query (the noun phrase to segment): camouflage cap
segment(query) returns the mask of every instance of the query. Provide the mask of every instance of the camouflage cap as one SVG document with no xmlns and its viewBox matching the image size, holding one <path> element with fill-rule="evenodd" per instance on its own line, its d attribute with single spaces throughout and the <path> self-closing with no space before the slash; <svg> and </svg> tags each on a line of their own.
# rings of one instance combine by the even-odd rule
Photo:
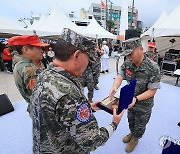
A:
<svg viewBox="0 0 180 154">
<path fill-rule="evenodd" d="M 134 49 L 140 46 L 142 46 L 141 43 L 141 42 L 140 38 L 132 38 L 127 40 L 123 42 L 122 43 L 122 47 L 123 51 L 122 55 L 126 56 L 130 54 L 134 51 Z"/>
<path fill-rule="evenodd" d="M 94 40 L 88 38 L 78 34 L 75 32 L 67 28 L 64 28 L 62 34 L 60 35 L 60 39 L 62 39 L 67 42 L 81 50 L 82 52 L 86 52 L 89 56 L 91 61 L 96 61 L 95 58 L 94 53 L 96 42 L 95 44 Z"/>
</svg>

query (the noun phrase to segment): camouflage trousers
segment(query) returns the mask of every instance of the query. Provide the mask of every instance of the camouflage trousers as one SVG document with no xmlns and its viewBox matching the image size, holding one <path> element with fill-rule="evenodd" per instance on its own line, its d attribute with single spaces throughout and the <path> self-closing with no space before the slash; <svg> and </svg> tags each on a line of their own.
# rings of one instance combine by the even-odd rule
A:
<svg viewBox="0 0 180 154">
<path fill-rule="evenodd" d="M 142 108 L 134 107 L 130 109 L 128 109 L 128 118 L 129 128 L 130 130 L 136 138 L 140 139 L 143 135 L 144 134 L 146 129 L 146 125 L 149 121 L 150 117 L 151 117 L 152 107 L 146 108 L 147 109 Z"/>
<path fill-rule="evenodd" d="M 94 93 L 94 81 L 93 80 L 89 80 L 89 82 L 85 83 L 87 84 L 83 86 L 86 87 L 87 85 L 88 93 L 87 95 L 89 100 L 92 100 Z"/>
<path fill-rule="evenodd" d="M 81 79 L 81 83 L 83 87 L 87 87 L 88 91 L 87 96 L 89 100 L 92 100 L 94 93 L 94 82 L 93 77 L 91 72 L 89 75 L 90 76 L 84 76 L 82 81 Z"/>
<path fill-rule="evenodd" d="M 101 69 L 101 63 L 100 63 L 96 65 L 97 66 L 92 69 L 93 73 L 93 79 L 96 86 L 99 82 L 100 73 Z"/>
</svg>

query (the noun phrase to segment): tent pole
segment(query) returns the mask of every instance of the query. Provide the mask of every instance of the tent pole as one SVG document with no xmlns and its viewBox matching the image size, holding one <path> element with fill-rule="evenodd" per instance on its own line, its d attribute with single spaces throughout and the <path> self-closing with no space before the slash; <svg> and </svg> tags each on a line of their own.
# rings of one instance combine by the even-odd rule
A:
<svg viewBox="0 0 180 154">
<path fill-rule="evenodd" d="M 98 45 L 98 35 L 96 33 L 96 42 Z"/>
</svg>

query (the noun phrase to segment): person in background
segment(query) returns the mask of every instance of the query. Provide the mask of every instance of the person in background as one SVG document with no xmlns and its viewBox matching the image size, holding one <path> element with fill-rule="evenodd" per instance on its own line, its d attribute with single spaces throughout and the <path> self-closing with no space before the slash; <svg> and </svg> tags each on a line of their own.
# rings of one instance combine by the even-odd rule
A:
<svg viewBox="0 0 180 154">
<path fill-rule="evenodd" d="M 87 87 L 88 91 L 87 95 L 88 99 L 88 102 L 91 103 L 94 101 L 92 100 L 94 95 L 94 83 L 95 85 L 93 77 L 92 65 L 92 62 L 89 62 L 88 65 L 82 75 L 82 76 L 79 77 L 79 79 L 81 83 L 82 87 Z"/>
<path fill-rule="evenodd" d="M 12 57 L 10 47 L 6 47 L 3 51 L 2 58 L 5 65 L 7 69 L 8 74 L 9 73 L 12 73 L 13 72 L 12 67 Z"/>
<path fill-rule="evenodd" d="M 114 57 L 118 54 L 119 48 L 119 44 L 115 44 L 113 47 L 113 52 L 112 57 Z"/>
<path fill-rule="evenodd" d="M 87 38 L 80 35 L 69 29 L 64 29 L 59 39 L 55 45 L 55 58 L 48 68 L 46 69 L 38 76 L 37 81 L 32 94 L 31 101 L 33 109 L 33 153 L 48 153 L 59 154 L 57 153 L 68 154 L 72 153 L 77 154 L 89 154 L 93 150 L 104 144 L 110 137 L 116 129 L 120 121 L 124 111 L 117 116 L 116 111 L 114 107 L 113 114 L 112 123 L 104 127 L 99 128 L 95 117 L 92 110 L 98 110 L 96 104 L 99 102 L 94 102 L 90 104 L 82 92 L 82 87 L 78 79 L 82 75 L 90 61 L 94 61 L 94 57 L 93 52 L 95 43 Z"/>
<path fill-rule="evenodd" d="M 38 63 L 42 58 L 42 51 L 41 47 L 50 45 L 39 41 L 39 39 L 37 35 L 25 35 L 21 36 L 15 36 L 9 39 L 8 41 L 10 46 L 13 46 L 15 51 L 17 51 L 19 55 L 18 58 L 18 62 L 15 64 L 13 72 L 16 86 L 24 99 L 25 99 L 28 104 L 27 110 L 30 114 L 31 112 L 31 110 L 30 97 L 35 84 L 37 75 L 42 71 L 42 69 Z"/>
<path fill-rule="evenodd" d="M 108 62 L 109 56 L 109 47 L 107 46 L 107 42 L 105 41 L 102 42 L 102 47 L 103 53 L 101 57 L 101 61 L 102 65 L 100 66 L 102 66 L 102 70 L 101 73 L 109 72 L 109 66 Z"/>
<path fill-rule="evenodd" d="M 44 48 L 42 48 L 43 52 L 42 53 L 42 57 L 41 61 L 43 64 L 46 70 L 48 62 L 48 58 L 46 57 L 48 57 L 46 53 L 46 49 Z"/>
<path fill-rule="evenodd" d="M 117 76 L 114 81 L 114 83 L 109 95 L 110 99 L 112 99 L 117 90 L 120 86 L 121 84 L 123 79 L 125 79 L 129 84 L 132 80 L 136 80 L 136 85 L 135 90 L 134 97 L 131 104 L 128 107 L 128 121 L 129 125 L 130 133 L 123 138 L 123 143 L 128 143 L 125 150 L 127 153 L 132 152 L 138 143 L 139 139 L 142 138 L 142 137 L 145 132 L 147 123 L 148 123 L 151 116 L 152 108 L 154 104 L 154 96 L 156 92 L 160 87 L 160 78 L 161 80 L 159 65 L 145 56 L 144 57 L 143 48 L 141 45 L 140 39 L 130 39 L 124 42 L 123 41 L 124 52 L 123 54 L 128 57 L 127 58 L 126 60 L 122 65 L 118 75 Z"/>
<path fill-rule="evenodd" d="M 145 56 L 146 56 L 150 59 L 157 63 L 158 63 L 158 59 L 159 57 L 157 50 L 156 52 L 156 42 L 154 41 L 149 41 L 148 44 L 148 51 L 145 52 Z"/>
<path fill-rule="evenodd" d="M 93 76 L 94 84 L 94 88 L 97 90 L 99 90 L 98 83 L 99 83 L 99 79 L 101 68 L 101 62 L 100 57 L 101 59 L 101 53 L 98 45 L 96 45 L 95 50 L 95 56 L 96 62 L 92 63 L 92 68 Z"/>
<path fill-rule="evenodd" d="M 48 59 L 50 64 L 53 60 L 54 58 L 54 50 L 53 52 L 52 47 L 49 47 L 48 54 L 47 52 L 48 55 Z"/>
<path fill-rule="evenodd" d="M 109 48 L 109 52 L 108 56 L 112 56 L 113 47 L 111 42 L 110 41 L 107 45 Z"/>
</svg>

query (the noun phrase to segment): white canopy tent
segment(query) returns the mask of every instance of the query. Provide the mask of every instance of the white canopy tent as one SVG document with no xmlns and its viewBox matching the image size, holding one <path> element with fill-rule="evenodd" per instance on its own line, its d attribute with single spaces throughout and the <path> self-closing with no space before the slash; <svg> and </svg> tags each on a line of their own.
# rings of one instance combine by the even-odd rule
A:
<svg viewBox="0 0 180 154">
<path fill-rule="evenodd" d="M 58 5 L 56 5 L 49 16 L 47 18 L 43 24 L 35 27 L 37 29 L 34 29 L 39 36 L 51 36 L 49 35 L 59 36 L 61 33 L 63 29 L 64 28 L 68 28 L 78 33 L 82 33 L 83 31 L 83 29 L 82 28 L 77 26 L 77 25 L 74 24 L 76 23 L 71 22 L 70 19 L 68 19 L 64 13 L 59 9 Z"/>
<path fill-rule="evenodd" d="M 155 23 L 146 31 L 142 34 L 141 33 L 141 37 L 146 36 L 154 37 L 154 30 L 161 24 L 163 23 L 161 22 L 165 22 L 164 21 L 167 17 L 167 16 L 166 12 L 163 12 Z"/>
<path fill-rule="evenodd" d="M 93 18 L 89 24 L 85 29 L 85 31 L 84 35 L 88 37 L 96 38 L 100 39 L 98 38 L 107 38 L 116 39 L 117 36 L 109 32 L 102 27 L 98 24 L 94 17 Z"/>
<path fill-rule="evenodd" d="M 29 25 L 28 28 L 29 30 L 33 30 L 37 29 L 44 24 L 45 24 L 46 20 L 47 20 L 48 16 L 43 14 L 43 16 L 42 14 L 39 21 L 35 20 L 32 25 Z"/>
<path fill-rule="evenodd" d="M 38 20 L 33 21 L 33 22 L 32 26 L 30 23 L 27 28 L 29 30 L 34 30 L 37 24 L 40 22 L 41 18 L 40 18 L 39 22 Z"/>
<path fill-rule="evenodd" d="M 8 37 L 7 38 L 12 36 L 15 35 L 20 35 L 29 34 L 33 34 L 33 32 L 31 31 L 29 31 L 26 29 L 11 21 L 5 18 L 0 16 L 0 37 L 6 37 L 4 38 Z"/>
<path fill-rule="evenodd" d="M 39 22 L 37 22 L 30 26 L 29 27 L 28 29 L 23 28 L 9 21 L 4 19 L 5 18 L 0 18 L 0 34 L 5 34 L 7 33 L 11 35 L 9 37 L 13 35 L 23 35 L 32 34 L 36 33 L 38 36 L 43 37 L 47 36 L 47 37 L 51 38 L 55 38 L 57 39 L 61 33 L 63 29 L 64 28 L 68 28 L 82 35 L 93 38 L 107 38 L 116 39 L 116 35 L 113 34 L 107 31 L 97 23 L 97 21 L 93 18 L 89 25 L 85 28 L 83 28 L 78 26 L 74 23 L 59 9 L 58 5 L 56 5 L 49 16 L 48 17 L 42 16 Z"/>
<path fill-rule="evenodd" d="M 163 12 L 154 24 L 146 31 L 142 34 L 140 35 L 142 36 L 140 36 L 142 40 L 142 44 L 144 48 L 145 51 L 149 50 L 148 49 L 148 40 L 152 38 L 154 38 L 154 31 L 158 25 L 159 27 L 160 23 L 161 25 L 163 21 L 167 18 L 167 14 L 164 12 Z"/>
<path fill-rule="evenodd" d="M 151 28 L 146 32 L 141 35 L 142 43 L 145 50 L 146 52 L 147 48 L 147 41 L 153 37 L 157 43 L 157 47 L 156 45 L 157 50 L 160 55 L 160 57 L 163 57 L 168 50 L 172 48 L 177 49 L 175 50 L 180 50 L 180 12 L 180 5 L 178 5 L 171 13 L 171 14 L 165 17 L 166 16 L 162 15 L 161 16 Z M 170 41 L 171 39 L 175 39 L 176 40 L 173 45 Z M 164 17 L 164 21 L 163 19 Z"/>
<path fill-rule="evenodd" d="M 172 12 L 165 20 L 165 21 L 158 25 L 155 30 L 155 37 L 166 36 L 180 36 L 180 19 L 179 21 L 180 17 L 180 3 Z"/>
</svg>

